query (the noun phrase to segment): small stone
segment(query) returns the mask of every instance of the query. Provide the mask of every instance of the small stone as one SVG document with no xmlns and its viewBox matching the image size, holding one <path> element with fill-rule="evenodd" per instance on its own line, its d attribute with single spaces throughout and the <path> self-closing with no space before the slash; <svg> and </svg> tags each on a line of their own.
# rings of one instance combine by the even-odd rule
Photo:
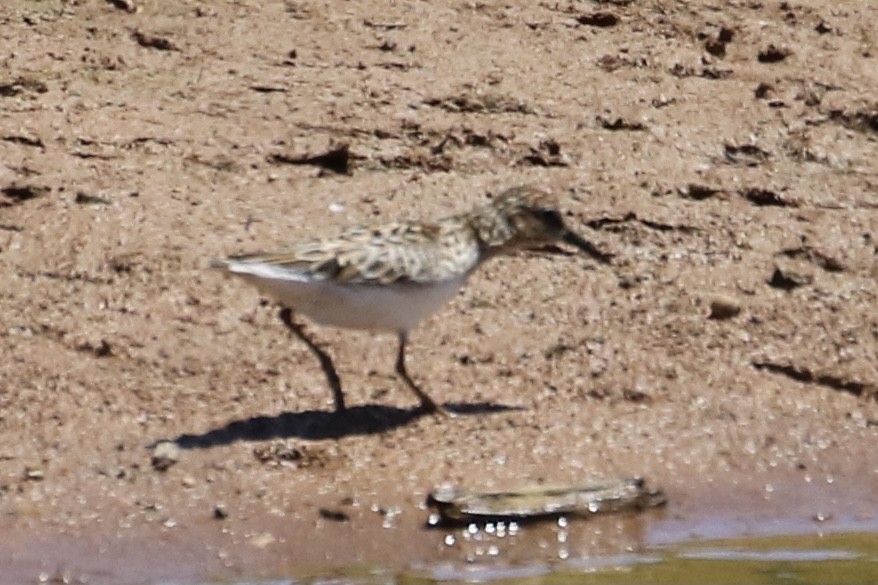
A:
<svg viewBox="0 0 878 585">
<path fill-rule="evenodd" d="M 717 39 L 710 39 L 705 42 L 705 48 L 707 52 L 716 57 L 721 58 L 725 57 L 726 53 L 726 43 L 721 41 Z"/>
<path fill-rule="evenodd" d="M 776 264 L 771 277 L 768 281 L 768 284 L 773 287 L 789 291 L 813 283 L 813 275 L 802 272 L 781 264 Z"/>
<path fill-rule="evenodd" d="M 184 487 L 189 488 L 191 488 L 195 486 L 197 482 L 195 478 L 189 475 L 182 477 L 181 483 Z"/>
<path fill-rule="evenodd" d="M 250 540 L 250 544 L 256 548 L 263 549 L 276 542 L 276 538 L 270 533 L 266 532 L 255 536 Z"/>
<path fill-rule="evenodd" d="M 773 44 L 770 44 L 766 47 L 758 52 L 757 59 L 759 63 L 776 63 L 784 60 L 792 54 L 792 50 L 785 46 L 777 46 Z"/>
<path fill-rule="evenodd" d="M 602 28 L 612 27 L 619 23 L 619 17 L 614 14 L 607 12 L 595 12 L 588 14 L 582 14 L 576 17 L 576 21 L 580 24 Z"/>
<path fill-rule="evenodd" d="M 215 505 L 213 512 L 213 518 L 217 520 L 222 520 L 228 518 L 229 514 L 228 510 L 225 504 L 219 503 Z"/>
<path fill-rule="evenodd" d="M 738 299 L 729 295 L 715 294 L 709 298 L 709 319 L 723 320 L 730 319 L 740 314 L 741 310 L 741 305 Z"/>
<path fill-rule="evenodd" d="M 718 40 L 723 43 L 729 43 L 733 40 L 735 32 L 733 29 L 724 26 L 720 28 L 720 29 L 717 35 Z"/>
<path fill-rule="evenodd" d="M 108 2 L 118 9 L 132 14 L 138 12 L 138 8 L 133 1 L 129 0 L 108 0 Z"/>
<path fill-rule="evenodd" d="M 755 98 L 759 99 L 763 99 L 769 96 L 775 89 L 769 84 L 762 82 L 757 85 L 754 91 Z"/>
<path fill-rule="evenodd" d="M 832 27 L 824 21 L 820 21 L 815 27 L 814 30 L 819 34 L 825 34 L 829 33 L 833 31 Z"/>
<path fill-rule="evenodd" d="M 26 479 L 34 481 L 39 481 L 45 478 L 44 470 L 41 467 L 33 465 L 29 465 L 25 467 L 25 472 L 24 474 Z"/>
<path fill-rule="evenodd" d="M 151 463 L 154 468 L 159 471 L 165 471 L 178 462 L 181 457 L 181 449 L 175 442 L 169 441 L 161 441 L 154 447 Z"/>
<path fill-rule="evenodd" d="M 350 520 L 350 516 L 342 510 L 329 508 L 321 507 L 318 511 L 320 517 L 324 519 L 336 522 L 345 522 Z"/>
</svg>

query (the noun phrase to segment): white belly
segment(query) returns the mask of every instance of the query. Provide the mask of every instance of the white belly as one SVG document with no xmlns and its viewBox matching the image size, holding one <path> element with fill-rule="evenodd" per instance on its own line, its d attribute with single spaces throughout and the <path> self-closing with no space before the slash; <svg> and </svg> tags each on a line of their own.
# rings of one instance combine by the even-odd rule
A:
<svg viewBox="0 0 878 585">
<path fill-rule="evenodd" d="M 360 284 L 337 284 L 330 281 L 299 281 L 256 276 L 238 272 L 236 276 L 242 277 L 262 291 L 293 311 L 304 315 L 320 324 L 345 328 L 399 332 L 410 331 L 421 321 L 435 313 L 457 293 L 465 282 L 466 276 L 431 284 L 398 284 L 381 286 Z"/>
</svg>

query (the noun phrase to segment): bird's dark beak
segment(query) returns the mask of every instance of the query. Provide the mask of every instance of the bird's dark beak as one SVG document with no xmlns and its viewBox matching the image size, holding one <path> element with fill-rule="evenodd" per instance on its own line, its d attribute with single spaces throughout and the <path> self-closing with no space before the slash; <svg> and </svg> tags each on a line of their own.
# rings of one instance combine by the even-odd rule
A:
<svg viewBox="0 0 878 585">
<path fill-rule="evenodd" d="M 593 244 L 577 234 L 568 230 L 563 235 L 562 240 L 566 243 L 575 246 L 599 262 L 606 264 L 611 264 L 612 254 L 604 252 L 599 249 Z"/>
</svg>

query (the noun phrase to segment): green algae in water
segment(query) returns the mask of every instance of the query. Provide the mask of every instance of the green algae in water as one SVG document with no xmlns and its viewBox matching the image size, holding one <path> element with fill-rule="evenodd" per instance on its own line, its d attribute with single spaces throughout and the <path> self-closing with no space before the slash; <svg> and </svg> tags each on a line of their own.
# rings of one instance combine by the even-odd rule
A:
<svg viewBox="0 0 878 585">
<path fill-rule="evenodd" d="M 487 582 L 499 585 L 611 585 L 619 584 L 734 585 L 855 585 L 878 583 L 878 533 L 850 534 L 772 537 L 715 541 L 701 541 L 654 550 L 650 553 L 591 559 L 574 559 L 549 565 L 537 564 L 531 567 L 474 569 L 470 567 L 456 571 L 448 569 L 396 575 L 395 584 L 414 585 L 436 583 L 470 583 Z"/>
<path fill-rule="evenodd" d="M 435 567 L 403 571 L 364 567 L 286 576 L 271 580 L 248 580 L 236 585 L 433 585 L 484 583 L 494 585 L 835 585 L 857 585 L 878 584 L 878 534 L 872 533 L 764 537 L 741 539 L 697 541 L 625 555 L 575 559 L 508 566 L 494 566 L 489 563 L 440 564 Z"/>
</svg>

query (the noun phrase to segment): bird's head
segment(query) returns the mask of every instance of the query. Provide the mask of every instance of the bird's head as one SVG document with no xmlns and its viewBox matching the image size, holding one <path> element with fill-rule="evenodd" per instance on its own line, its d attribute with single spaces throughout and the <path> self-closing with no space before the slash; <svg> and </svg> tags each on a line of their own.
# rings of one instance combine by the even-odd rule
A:
<svg viewBox="0 0 878 585">
<path fill-rule="evenodd" d="M 486 244 L 498 252 L 511 252 L 515 250 L 539 248 L 562 242 L 572 245 L 602 262 L 609 263 L 610 255 L 601 251 L 567 226 L 559 207 L 557 199 L 550 193 L 533 187 L 523 186 L 509 189 L 498 196 L 483 212 L 481 233 Z"/>
</svg>

